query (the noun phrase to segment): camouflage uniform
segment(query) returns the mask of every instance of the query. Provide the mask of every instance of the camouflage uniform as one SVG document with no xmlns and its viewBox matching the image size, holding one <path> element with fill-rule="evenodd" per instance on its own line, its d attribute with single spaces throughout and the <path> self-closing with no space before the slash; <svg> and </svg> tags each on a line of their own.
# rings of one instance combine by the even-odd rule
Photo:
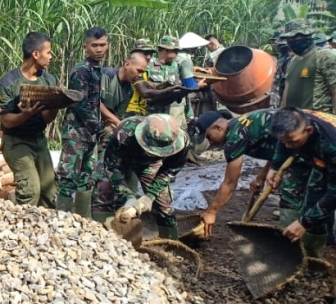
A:
<svg viewBox="0 0 336 304">
<path fill-rule="evenodd" d="M 325 233 L 325 223 L 327 218 L 336 209 L 336 147 L 335 143 L 336 131 L 336 117 L 333 115 L 309 110 L 305 110 L 307 119 L 314 128 L 314 132 L 309 138 L 306 144 L 298 150 L 294 151 L 286 148 L 283 144 L 279 143 L 271 165 L 271 169 L 278 170 L 285 159 L 294 153 L 303 158 L 308 165 L 312 168 L 306 183 L 303 203 L 300 208 L 300 214 L 299 221 L 309 232 L 313 232 L 317 235 Z"/>
<path fill-rule="evenodd" d="M 176 121 L 170 115 L 160 114 L 154 114 L 147 117 L 136 116 L 124 119 L 117 127 L 109 140 L 105 156 L 105 162 L 109 178 L 113 186 L 114 194 L 114 204 L 118 206 L 123 205 L 129 199 L 136 198 L 136 194 L 130 189 L 126 181 L 127 172 L 134 171 L 139 179 L 144 193 L 154 202 L 153 211 L 157 216 L 158 226 L 176 226 L 175 217 L 172 215 L 173 209 L 171 205 L 171 196 L 168 185 L 170 181 L 182 168 L 186 162 L 189 143 L 189 139 L 186 133 L 178 128 Z M 110 210 L 114 206 L 99 206 L 109 208 L 104 210 Z"/>
<path fill-rule="evenodd" d="M 71 197 L 77 191 L 86 191 L 91 189 L 94 185 L 94 181 L 92 177 L 95 156 L 94 155 L 98 135 L 103 131 L 100 114 L 100 89 L 102 72 L 101 67 L 96 65 L 89 57 L 75 66 L 70 76 L 69 89 L 79 90 L 84 92 L 85 96 L 82 101 L 71 107 L 67 108 L 62 128 L 62 150 L 59 165 L 57 171 L 59 178 L 59 194 L 63 197 Z"/>
<path fill-rule="evenodd" d="M 301 56 L 295 55 L 288 65 L 286 79 L 287 93 L 286 106 L 295 106 L 300 108 L 309 109 L 331 113 L 333 112 L 332 93 L 336 88 L 336 55 L 331 49 L 311 47 L 313 48 Z M 291 22 L 286 25 L 286 33 L 279 36 L 285 38 L 293 37 L 298 34 L 302 34 L 308 36 L 313 34 L 313 29 L 309 25 L 305 19 L 298 19 Z"/>
<path fill-rule="evenodd" d="M 157 57 L 153 57 L 147 69 L 148 79 L 153 82 L 156 83 L 168 82 L 172 85 L 179 85 L 181 84 L 179 76 L 179 69 L 178 65 L 176 61 L 174 61 L 170 64 L 162 64 Z M 166 113 L 171 115 L 176 118 L 181 126 L 186 125 L 185 120 L 184 110 L 185 106 L 185 101 L 178 101 L 174 102 L 168 106 L 156 106 L 158 105 L 149 106 L 147 110 L 148 114 L 155 113 Z M 170 36 L 163 36 L 160 40 L 158 47 L 169 50 L 179 50 L 178 39 L 174 37 Z"/>
</svg>

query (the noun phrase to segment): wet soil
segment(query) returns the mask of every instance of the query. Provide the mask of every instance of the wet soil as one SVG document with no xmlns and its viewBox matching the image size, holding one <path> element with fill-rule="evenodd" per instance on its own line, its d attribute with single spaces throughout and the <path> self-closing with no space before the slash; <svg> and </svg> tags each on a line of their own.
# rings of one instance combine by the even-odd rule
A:
<svg viewBox="0 0 336 304">
<path fill-rule="evenodd" d="M 248 190 L 237 190 L 235 194 L 228 204 L 218 213 L 216 224 L 213 231 L 213 235 L 210 241 L 201 243 L 195 249 L 200 255 L 204 265 L 204 269 L 200 278 L 195 279 L 190 276 L 184 282 L 184 287 L 189 295 L 189 303 L 224 304 L 245 304 L 252 303 L 261 304 L 268 303 L 285 304 L 302 303 L 317 304 L 328 303 L 324 298 L 325 295 L 330 295 L 333 289 L 331 277 L 328 272 L 318 273 L 307 273 L 297 278 L 294 282 L 287 284 L 285 288 L 280 291 L 276 291 L 265 297 L 254 301 L 241 276 L 238 271 L 234 253 L 229 243 L 231 234 L 227 224 L 230 221 L 240 220 L 245 210 L 251 194 Z M 256 217 L 254 221 L 267 224 L 277 225 L 277 218 L 271 213 L 277 209 L 274 203 L 266 201 Z M 328 246 L 326 252 L 325 258 L 334 264 L 336 260 L 336 247 Z M 208 202 L 212 201 L 216 191 L 205 191 L 203 194 Z M 241 174 L 256 174 L 260 168 L 255 168 Z"/>
</svg>

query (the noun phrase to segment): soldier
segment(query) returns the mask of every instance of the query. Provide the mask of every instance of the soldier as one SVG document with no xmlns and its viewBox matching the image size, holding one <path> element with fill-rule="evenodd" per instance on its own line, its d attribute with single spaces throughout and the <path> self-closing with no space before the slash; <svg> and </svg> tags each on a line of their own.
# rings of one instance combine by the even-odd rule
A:
<svg viewBox="0 0 336 304">
<path fill-rule="evenodd" d="M 22 204 L 41 205 L 45 207 L 54 208 L 56 191 L 55 175 L 51 158 L 44 132 L 47 124 L 54 120 L 57 114 L 58 110 L 46 110 L 38 103 L 32 106 L 28 100 L 26 107 L 22 107 L 20 100 L 20 84 L 31 84 L 53 86 L 57 85 L 54 77 L 45 71 L 49 65 L 52 58 L 51 51 L 51 40 L 46 34 L 37 32 L 30 32 L 25 37 L 22 44 L 23 56 L 23 62 L 20 67 L 13 70 L 4 75 L 0 80 L 1 128 L 3 132 L 2 141 L 2 152 L 7 163 L 14 174 L 14 178 L 17 183 L 15 193 L 17 203 Z"/>
<path fill-rule="evenodd" d="M 219 55 L 225 48 L 222 44 L 220 44 L 216 36 L 212 34 L 205 36 L 205 39 L 209 41 L 210 42 L 207 46 L 206 44 L 207 51 L 205 56 L 204 61 L 203 67 L 207 68 L 214 67 L 216 62 Z"/>
<path fill-rule="evenodd" d="M 328 41 L 330 45 L 333 49 L 336 49 L 336 31 L 334 31 L 331 35 L 330 39 Z"/>
<path fill-rule="evenodd" d="M 285 85 L 285 77 L 288 64 L 291 58 L 289 47 L 284 39 L 279 38 L 281 31 L 279 30 L 274 33 L 272 40 L 272 48 L 274 48 L 278 55 L 277 59 L 277 63 L 276 72 L 274 76 L 271 93 L 271 98 L 270 103 L 274 108 L 278 108 L 280 105 L 280 101 L 282 97 Z"/>
<path fill-rule="evenodd" d="M 156 214 L 157 222 L 159 229 L 159 236 L 163 238 L 177 239 L 178 235 L 176 220 L 173 214 L 172 200 L 169 188 L 169 183 L 183 167 L 186 162 L 189 143 L 189 136 L 178 126 L 177 122 L 173 117 L 166 114 L 153 114 L 146 117 L 136 116 L 124 119 L 117 127 L 109 140 L 105 156 L 105 161 L 108 174 L 114 190 L 114 206 L 124 206 L 125 210 L 132 207 L 138 210 L 138 214 L 145 211 L 152 211 Z M 130 171 L 134 171 L 139 179 L 145 195 L 136 200 L 136 195 L 129 187 L 125 179 L 125 175 Z"/>
<path fill-rule="evenodd" d="M 297 217 L 290 223 L 284 231 L 284 235 L 294 241 L 301 239 L 312 239 L 315 241 L 310 243 L 313 248 L 305 247 L 310 254 L 312 250 L 318 258 L 322 256 L 326 238 L 326 221 L 330 215 L 334 212 L 336 205 L 336 147 L 335 143 L 336 131 L 336 117 L 330 114 L 308 110 L 303 111 L 298 108 L 290 107 L 286 107 L 277 111 L 274 115 L 272 121 L 272 134 L 278 138 L 280 142 L 277 147 L 267 178 L 268 183 L 275 188 L 279 185 L 280 180 L 274 176 L 285 159 L 291 155 L 296 155 L 302 157 L 312 169 L 306 183 L 304 199 L 304 203 Z"/>
<path fill-rule="evenodd" d="M 302 19 L 296 19 L 286 24 L 285 33 L 279 37 L 286 39 L 287 43 L 291 49 L 296 55 L 292 59 L 288 65 L 284 92 L 282 102 L 282 106 L 292 106 L 330 113 L 335 113 L 336 107 L 336 56 L 332 49 L 324 48 L 319 48 L 314 45 L 313 30 L 308 20 Z M 328 226 L 328 244 L 335 244 L 333 229 L 334 223 L 334 217 L 331 217 Z M 280 212 L 288 212 L 285 210 L 280 210 Z M 293 178 L 295 181 L 299 176 Z M 299 172 L 292 172 L 294 175 Z M 289 206 L 288 203 L 283 205 Z"/>
<path fill-rule="evenodd" d="M 176 60 L 179 47 L 178 38 L 171 36 L 163 36 L 160 40 L 158 46 L 158 50 L 157 57 L 153 57 L 147 69 L 148 79 L 153 82 L 158 84 L 163 83 L 167 83 L 170 85 L 179 85 L 181 84 L 179 76 L 179 68 Z M 184 112 L 185 108 L 185 102 L 182 102 L 182 97 L 179 97 L 172 103 L 169 97 L 169 105 L 158 106 L 156 105 L 149 105 L 148 109 L 148 113 L 168 113 L 175 117 L 180 125 L 186 128 L 186 121 Z"/>
<path fill-rule="evenodd" d="M 57 208 L 66 211 L 73 211 L 85 217 L 91 217 L 91 190 L 95 183 L 92 178 L 94 153 L 98 138 L 103 131 L 103 127 L 101 123 L 100 102 L 100 90 L 102 75 L 102 68 L 100 64 L 108 49 L 108 38 L 105 30 L 101 28 L 91 28 L 85 33 L 84 47 L 87 57 L 81 62 L 76 64 L 70 76 L 69 88 L 82 91 L 85 96 L 82 101 L 67 109 L 65 115 L 62 128 L 62 150 L 57 172 L 59 179 L 59 195 L 57 201 Z M 73 196 L 75 196 L 75 205 L 73 202 Z"/>
<path fill-rule="evenodd" d="M 158 105 L 162 104 L 165 105 L 169 104 L 169 101 L 172 102 L 180 97 L 181 89 L 177 86 L 170 86 L 166 88 L 160 89 L 154 83 L 150 83 L 147 71 L 142 74 L 136 82 L 132 84 L 133 90 L 133 94 L 129 103 L 126 113 L 126 117 L 137 115 L 143 116 L 147 115 L 147 107 L 150 105 Z M 145 55 L 147 60 L 147 64 L 149 64 L 156 50 L 149 39 L 143 38 L 137 40 L 131 54 L 135 52 L 140 52 Z"/>
</svg>

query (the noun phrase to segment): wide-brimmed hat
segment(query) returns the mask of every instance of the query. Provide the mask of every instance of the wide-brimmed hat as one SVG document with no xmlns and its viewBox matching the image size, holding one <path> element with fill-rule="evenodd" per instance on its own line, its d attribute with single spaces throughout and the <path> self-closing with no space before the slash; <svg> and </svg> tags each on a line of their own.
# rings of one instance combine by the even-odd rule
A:
<svg viewBox="0 0 336 304">
<path fill-rule="evenodd" d="M 179 45 L 180 49 L 185 49 L 202 47 L 207 45 L 211 42 L 192 32 L 189 32 L 185 34 L 179 39 Z"/>
<path fill-rule="evenodd" d="M 141 38 L 141 39 L 136 40 L 134 44 L 134 47 L 131 52 L 138 51 L 149 51 L 156 52 L 156 49 L 150 39 L 145 38 Z"/>
<path fill-rule="evenodd" d="M 175 118 L 167 114 L 153 114 L 148 116 L 140 123 L 138 125 L 135 130 L 135 136 L 139 144 L 148 154 L 161 157 L 166 157 L 177 153 L 182 150 L 185 146 L 185 133 L 179 126 Z"/>
<path fill-rule="evenodd" d="M 327 40 L 332 43 L 336 43 L 336 31 L 334 31 L 331 35 L 329 39 Z"/>
<path fill-rule="evenodd" d="M 314 32 L 312 25 L 310 20 L 302 19 L 295 19 L 285 24 L 285 33 L 281 34 L 279 38 L 288 38 L 293 37 L 298 34 L 307 35 L 312 35 Z"/>
<path fill-rule="evenodd" d="M 172 36 L 163 36 L 160 40 L 158 47 L 159 47 L 170 50 L 179 50 L 179 42 L 177 38 Z"/>
<path fill-rule="evenodd" d="M 328 41 L 331 37 L 324 34 L 325 33 L 320 32 L 318 33 L 317 33 L 313 35 L 314 43 L 317 44 L 324 43 Z"/>
</svg>

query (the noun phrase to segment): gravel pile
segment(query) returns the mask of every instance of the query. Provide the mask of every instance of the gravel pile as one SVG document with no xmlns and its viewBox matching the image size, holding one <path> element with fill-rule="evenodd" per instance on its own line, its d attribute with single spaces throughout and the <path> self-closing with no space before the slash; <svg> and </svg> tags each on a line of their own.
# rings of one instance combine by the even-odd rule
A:
<svg viewBox="0 0 336 304">
<path fill-rule="evenodd" d="M 131 244 L 121 239 L 112 231 L 105 230 L 101 224 L 69 213 L 24 205 L 15 205 L 9 200 L 0 202 L 0 303 L 52 303 L 56 304 L 67 303 L 100 303 L 129 304 L 133 303 L 146 304 L 184 303 L 187 296 L 185 292 L 179 292 L 177 282 L 162 271 L 152 263 L 147 255 L 143 255 L 134 250 Z"/>
</svg>

